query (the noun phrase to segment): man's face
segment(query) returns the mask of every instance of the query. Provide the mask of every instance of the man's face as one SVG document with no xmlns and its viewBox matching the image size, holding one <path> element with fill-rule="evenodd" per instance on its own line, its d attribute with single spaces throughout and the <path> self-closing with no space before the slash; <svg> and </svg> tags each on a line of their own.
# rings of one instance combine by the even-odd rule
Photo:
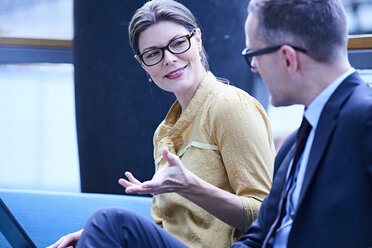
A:
<svg viewBox="0 0 372 248">
<path fill-rule="evenodd" d="M 263 80 L 267 88 L 270 93 L 270 100 L 273 106 L 287 106 L 293 104 L 291 95 L 293 95 L 291 91 L 291 85 L 285 72 L 282 67 L 279 54 L 281 50 L 274 52 L 256 56 L 252 58 L 252 67 L 256 68 L 251 70 L 254 72 L 259 73 Z M 262 49 L 269 46 L 257 38 L 256 31 L 259 25 L 258 20 L 255 14 L 250 14 L 247 18 L 245 25 L 246 43 L 247 48 L 251 50 L 255 50 Z"/>
</svg>

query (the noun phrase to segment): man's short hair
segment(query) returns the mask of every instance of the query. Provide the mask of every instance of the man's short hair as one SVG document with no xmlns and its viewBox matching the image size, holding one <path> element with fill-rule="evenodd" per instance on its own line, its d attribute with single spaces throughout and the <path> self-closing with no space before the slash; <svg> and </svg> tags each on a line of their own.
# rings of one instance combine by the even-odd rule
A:
<svg viewBox="0 0 372 248">
<path fill-rule="evenodd" d="M 256 15 L 258 19 L 258 27 L 256 31 L 256 38 L 262 41 L 268 45 L 273 45 L 288 44 L 301 47 L 307 50 L 309 55 L 315 60 L 319 62 L 330 62 L 334 59 L 337 59 L 340 52 L 346 53 L 347 45 L 347 24 L 345 12 L 342 4 L 340 0 L 251 0 L 249 5 L 248 12 Z"/>
</svg>

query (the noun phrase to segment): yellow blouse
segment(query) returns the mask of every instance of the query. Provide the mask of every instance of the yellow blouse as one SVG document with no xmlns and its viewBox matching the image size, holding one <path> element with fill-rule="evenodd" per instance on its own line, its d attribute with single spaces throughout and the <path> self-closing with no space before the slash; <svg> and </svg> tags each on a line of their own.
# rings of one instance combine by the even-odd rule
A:
<svg viewBox="0 0 372 248">
<path fill-rule="evenodd" d="M 222 83 L 215 78 L 212 73 L 208 72 L 185 111 L 181 114 L 181 105 L 176 101 L 163 121 L 157 129 L 154 135 L 154 155 L 156 170 L 162 167 L 165 163 L 161 156 L 163 148 L 167 147 L 169 151 L 178 155 L 186 168 L 202 179 L 222 189 L 237 195 L 241 198 L 244 208 L 246 229 L 257 217 L 261 203 L 270 190 L 272 179 L 275 151 L 269 122 L 264 109 L 259 102 L 245 92 L 233 86 Z M 188 246 L 194 248 L 201 247 L 226 248 L 239 237 L 241 233 L 193 203 L 175 193 L 168 193 L 153 196 L 152 215 L 156 223 L 162 227 Z"/>
</svg>

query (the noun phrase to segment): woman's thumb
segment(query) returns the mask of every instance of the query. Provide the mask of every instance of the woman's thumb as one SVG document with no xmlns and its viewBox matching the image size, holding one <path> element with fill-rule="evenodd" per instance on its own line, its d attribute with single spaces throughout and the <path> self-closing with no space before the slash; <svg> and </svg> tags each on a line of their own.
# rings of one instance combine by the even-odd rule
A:
<svg viewBox="0 0 372 248">
<path fill-rule="evenodd" d="M 168 162 L 168 164 L 172 165 L 177 161 L 178 157 L 170 152 L 169 151 L 166 147 L 165 149 L 164 147 L 162 155 L 164 160 L 167 162 Z"/>
</svg>

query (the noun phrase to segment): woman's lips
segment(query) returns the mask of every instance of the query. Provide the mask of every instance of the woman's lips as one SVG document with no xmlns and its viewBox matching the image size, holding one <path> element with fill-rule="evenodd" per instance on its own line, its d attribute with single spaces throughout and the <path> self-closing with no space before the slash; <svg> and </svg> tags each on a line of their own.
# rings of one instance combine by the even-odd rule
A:
<svg viewBox="0 0 372 248">
<path fill-rule="evenodd" d="M 169 79 L 174 79 L 178 78 L 182 76 L 184 71 L 187 66 L 185 66 L 183 67 L 173 71 L 166 75 L 164 76 Z"/>
</svg>

